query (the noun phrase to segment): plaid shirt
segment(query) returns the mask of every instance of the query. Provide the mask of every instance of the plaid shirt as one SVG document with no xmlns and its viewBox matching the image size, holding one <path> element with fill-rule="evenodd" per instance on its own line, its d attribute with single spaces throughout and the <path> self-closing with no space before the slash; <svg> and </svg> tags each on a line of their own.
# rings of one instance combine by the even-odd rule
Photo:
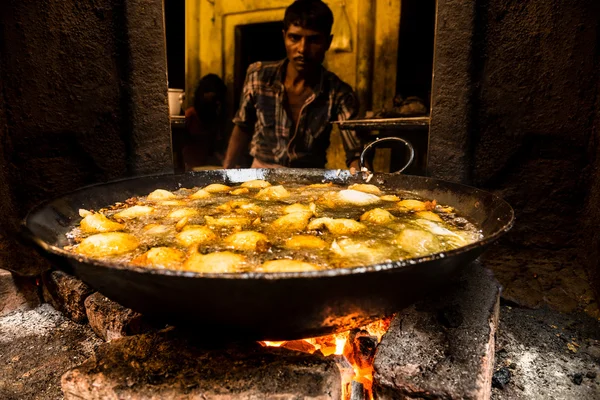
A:
<svg viewBox="0 0 600 400">
<path fill-rule="evenodd" d="M 358 100 L 351 87 L 338 78 L 335 74 L 322 68 L 320 83 L 312 88 L 314 93 L 307 99 L 302 108 L 296 126 L 286 110 L 286 94 L 283 81 L 287 60 L 276 62 L 260 62 L 249 65 L 238 112 L 234 118 L 233 123 L 248 131 L 254 131 L 249 153 L 259 161 L 291 167 L 323 168 L 326 163 L 326 151 L 329 145 L 332 126 L 329 121 L 353 119 L 358 113 Z M 347 165 L 359 156 L 362 149 L 362 143 L 358 135 L 353 131 L 341 130 Z"/>
</svg>

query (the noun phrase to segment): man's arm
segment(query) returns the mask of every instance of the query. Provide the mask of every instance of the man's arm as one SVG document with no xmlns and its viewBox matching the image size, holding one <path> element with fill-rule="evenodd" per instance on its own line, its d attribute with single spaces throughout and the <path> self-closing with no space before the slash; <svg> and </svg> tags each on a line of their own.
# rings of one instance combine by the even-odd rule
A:
<svg viewBox="0 0 600 400">
<path fill-rule="evenodd" d="M 247 151 L 249 142 L 250 142 L 252 132 L 246 129 L 236 125 L 233 130 L 229 141 L 223 165 L 224 168 L 234 168 L 239 165 L 239 161 L 242 154 Z"/>
</svg>

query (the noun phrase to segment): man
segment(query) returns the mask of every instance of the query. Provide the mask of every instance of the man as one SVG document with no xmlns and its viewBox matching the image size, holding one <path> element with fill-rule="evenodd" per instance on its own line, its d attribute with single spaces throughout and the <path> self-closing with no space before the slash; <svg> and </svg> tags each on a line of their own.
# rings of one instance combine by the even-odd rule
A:
<svg viewBox="0 0 600 400">
<path fill-rule="evenodd" d="M 239 109 L 233 121 L 235 125 L 229 143 L 224 163 L 225 168 L 235 168 L 240 157 L 248 147 L 251 138 L 250 153 L 254 158 L 252 168 L 304 167 L 309 168 L 324 168 L 326 161 L 326 151 L 329 145 L 332 126 L 330 121 L 352 119 L 358 113 L 358 101 L 350 86 L 321 65 L 332 41 L 331 30 L 333 23 L 333 14 L 327 5 L 320 0 L 297 0 L 286 9 L 283 34 L 287 57 L 284 61 L 252 64 L 248 69 Z M 341 131 L 348 167 L 357 169 L 362 144 L 355 132 Z"/>
</svg>

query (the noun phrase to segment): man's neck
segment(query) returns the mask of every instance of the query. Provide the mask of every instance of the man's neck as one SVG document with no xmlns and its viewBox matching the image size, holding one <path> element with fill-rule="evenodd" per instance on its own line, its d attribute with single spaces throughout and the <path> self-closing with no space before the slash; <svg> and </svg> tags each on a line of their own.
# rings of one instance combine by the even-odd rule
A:
<svg viewBox="0 0 600 400">
<path fill-rule="evenodd" d="M 317 82 L 319 78 L 319 73 L 318 69 L 313 70 L 315 71 L 300 72 L 294 68 L 288 63 L 286 70 L 285 78 L 285 82 L 286 86 L 314 86 Z"/>
</svg>

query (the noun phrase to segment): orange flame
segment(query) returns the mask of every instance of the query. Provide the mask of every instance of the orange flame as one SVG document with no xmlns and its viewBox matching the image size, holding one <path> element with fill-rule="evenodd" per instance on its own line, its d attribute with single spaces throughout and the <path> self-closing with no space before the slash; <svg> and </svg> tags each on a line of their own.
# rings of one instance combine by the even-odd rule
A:
<svg viewBox="0 0 600 400">
<path fill-rule="evenodd" d="M 348 331 L 320 337 L 289 341 L 267 341 L 259 342 L 262 346 L 280 347 L 312 354 L 318 350 L 325 356 L 337 355 L 344 356 L 346 361 L 352 366 L 351 372 L 344 366 L 342 361 L 336 360 L 342 376 L 342 399 L 349 400 L 351 396 L 352 380 L 362 384 L 370 399 L 373 399 L 372 391 L 373 371 L 373 354 L 362 354 L 357 345 L 361 337 L 366 338 L 367 343 L 375 340 L 377 345 L 381 340 L 382 336 L 388 330 L 392 317 L 376 321 L 357 330 Z"/>
</svg>

